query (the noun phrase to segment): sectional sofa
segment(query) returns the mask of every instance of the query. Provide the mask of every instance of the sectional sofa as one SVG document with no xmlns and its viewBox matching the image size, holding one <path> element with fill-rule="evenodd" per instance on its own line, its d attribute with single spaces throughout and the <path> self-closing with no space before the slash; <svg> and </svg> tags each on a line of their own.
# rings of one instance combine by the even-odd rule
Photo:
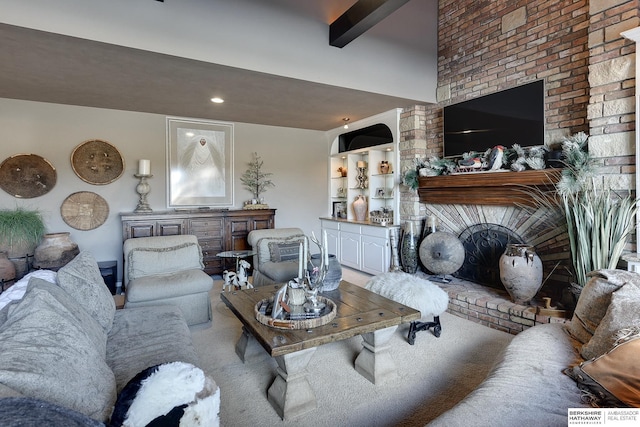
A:
<svg viewBox="0 0 640 427">
<path fill-rule="evenodd" d="M 75 259 L 55 273 L 43 271 L 33 273 L 1 295 L 0 322 L 0 406 L 0 417 L 10 426 L 8 410 L 18 405 L 33 405 L 33 401 L 44 402 L 35 407 L 53 406 L 64 412 L 68 411 L 68 424 L 72 425 L 72 417 L 86 417 L 100 425 L 109 422 L 117 397 L 136 375 L 150 367 L 179 361 L 197 367 L 198 359 L 185 318 L 178 307 L 170 305 L 148 306 L 116 310 L 113 298 L 103 281 L 96 261 L 89 252 L 81 252 Z M 219 391 L 212 379 L 206 378 L 207 397 L 212 396 L 212 401 L 219 409 Z"/>
</svg>

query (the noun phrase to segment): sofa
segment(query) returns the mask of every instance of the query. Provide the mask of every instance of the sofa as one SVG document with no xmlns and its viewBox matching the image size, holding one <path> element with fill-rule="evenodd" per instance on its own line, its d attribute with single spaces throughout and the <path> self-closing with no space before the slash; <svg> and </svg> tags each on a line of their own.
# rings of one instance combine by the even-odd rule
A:
<svg viewBox="0 0 640 427">
<path fill-rule="evenodd" d="M 636 339 L 640 332 L 640 274 L 621 270 L 599 270 L 592 273 L 581 293 L 571 320 L 566 323 L 553 323 L 534 326 L 518 334 L 508 345 L 487 377 L 477 388 L 449 410 L 430 422 L 428 426 L 566 426 L 568 422 L 568 409 L 596 406 L 609 407 L 637 406 L 640 399 L 639 377 L 640 371 L 640 358 L 635 357 L 634 362 L 625 361 L 619 366 L 624 372 L 622 384 L 612 385 L 607 383 L 615 376 L 611 368 L 621 364 L 614 359 L 615 351 L 623 344 L 616 342 L 616 337 L 635 331 Z M 596 374 L 589 368 L 597 364 L 604 368 Z M 614 394 L 623 399 L 613 399 L 606 394 Z M 640 344 L 637 338 L 634 345 Z"/>
<path fill-rule="evenodd" d="M 197 369 L 198 359 L 184 315 L 178 307 L 170 305 L 146 306 L 116 310 L 114 299 L 103 281 L 96 260 L 89 252 L 83 251 L 57 272 L 43 271 L 31 273 L 0 296 L 0 376 L 0 406 L 5 412 L 9 406 L 26 405 L 35 400 L 94 420 L 99 424 L 108 423 L 121 392 L 130 387 L 135 376 L 151 367 L 169 365 L 173 362 L 182 362 Z M 205 378 L 206 385 L 213 404 L 219 408 L 219 391 L 212 379 Z"/>
<path fill-rule="evenodd" d="M 297 277 L 299 272 L 299 251 L 300 243 L 303 243 L 303 252 L 308 255 L 308 240 L 301 228 L 285 228 L 252 230 L 248 235 L 247 239 L 255 254 L 253 258 L 253 286 L 262 286 L 287 282 Z"/>
</svg>

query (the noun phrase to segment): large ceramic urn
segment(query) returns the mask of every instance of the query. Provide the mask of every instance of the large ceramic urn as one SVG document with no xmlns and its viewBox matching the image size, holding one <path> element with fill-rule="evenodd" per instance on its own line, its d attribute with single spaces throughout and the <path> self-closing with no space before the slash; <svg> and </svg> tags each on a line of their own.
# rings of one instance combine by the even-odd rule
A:
<svg viewBox="0 0 640 427">
<path fill-rule="evenodd" d="M 527 305 L 535 296 L 542 286 L 543 276 L 543 268 L 541 260 L 537 255 L 533 246 L 525 244 L 508 244 L 505 251 L 499 261 L 500 279 L 514 302 L 518 304 Z"/>
<path fill-rule="evenodd" d="M 79 251 L 78 245 L 70 239 L 70 232 L 53 233 L 45 234 L 40 244 L 36 248 L 34 252 L 34 259 L 33 264 L 34 268 L 56 270 L 64 266 L 78 255 Z"/>
</svg>

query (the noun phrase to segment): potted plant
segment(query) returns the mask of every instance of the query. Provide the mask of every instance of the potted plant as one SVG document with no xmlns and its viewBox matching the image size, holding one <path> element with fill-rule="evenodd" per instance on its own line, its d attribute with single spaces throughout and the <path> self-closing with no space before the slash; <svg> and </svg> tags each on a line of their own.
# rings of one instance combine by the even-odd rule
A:
<svg viewBox="0 0 640 427">
<path fill-rule="evenodd" d="M 267 188 L 275 186 L 269 178 L 273 173 L 266 173 L 262 171 L 263 162 L 256 152 L 254 152 L 252 161 L 248 164 L 249 166 L 240 179 L 246 189 L 253 194 L 253 204 L 262 204 L 261 194 L 265 192 Z"/>
<path fill-rule="evenodd" d="M 637 210 L 637 200 L 629 193 L 622 195 L 612 190 L 600 187 L 596 181 L 596 166 L 594 160 L 588 151 L 588 136 L 581 132 L 563 140 L 563 154 L 565 167 L 562 172 L 561 177 L 551 192 L 534 192 L 537 207 L 545 208 L 546 215 L 551 216 L 559 212 L 562 219 L 566 222 L 574 280 L 570 287 L 571 291 L 577 296 L 586 283 L 588 273 L 595 270 L 616 268 L 628 239 L 635 227 L 634 221 Z"/>
<path fill-rule="evenodd" d="M 28 270 L 28 265 L 27 258 L 33 254 L 45 231 L 44 223 L 41 215 L 38 211 L 25 209 L 19 207 L 15 209 L 6 209 L 0 210 L 0 251 L 6 252 L 8 256 L 16 265 L 16 277 L 21 278 Z"/>
</svg>

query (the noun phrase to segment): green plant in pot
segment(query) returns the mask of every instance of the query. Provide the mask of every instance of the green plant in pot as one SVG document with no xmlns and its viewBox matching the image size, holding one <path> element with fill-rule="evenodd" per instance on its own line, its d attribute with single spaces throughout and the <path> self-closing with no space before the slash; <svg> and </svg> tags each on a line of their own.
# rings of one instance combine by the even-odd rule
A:
<svg viewBox="0 0 640 427">
<path fill-rule="evenodd" d="M 45 231 L 44 222 L 41 215 L 38 211 L 25 209 L 19 207 L 15 209 L 4 209 L 0 210 L 0 251 L 6 252 L 8 256 L 16 265 L 16 276 L 19 280 L 28 270 L 28 256 L 32 256 L 36 247 L 39 243 Z"/>
<path fill-rule="evenodd" d="M 588 151 L 588 136 L 581 132 L 563 141 L 563 153 L 565 166 L 560 179 L 551 192 L 534 192 L 537 207 L 545 208 L 547 212 L 559 212 L 566 224 L 570 248 L 573 280 L 569 288 L 577 297 L 587 281 L 587 274 L 597 269 L 616 269 L 628 239 L 635 229 L 635 217 L 638 205 L 637 200 L 631 193 L 621 194 L 605 187 L 597 181 L 595 160 Z"/>
</svg>

